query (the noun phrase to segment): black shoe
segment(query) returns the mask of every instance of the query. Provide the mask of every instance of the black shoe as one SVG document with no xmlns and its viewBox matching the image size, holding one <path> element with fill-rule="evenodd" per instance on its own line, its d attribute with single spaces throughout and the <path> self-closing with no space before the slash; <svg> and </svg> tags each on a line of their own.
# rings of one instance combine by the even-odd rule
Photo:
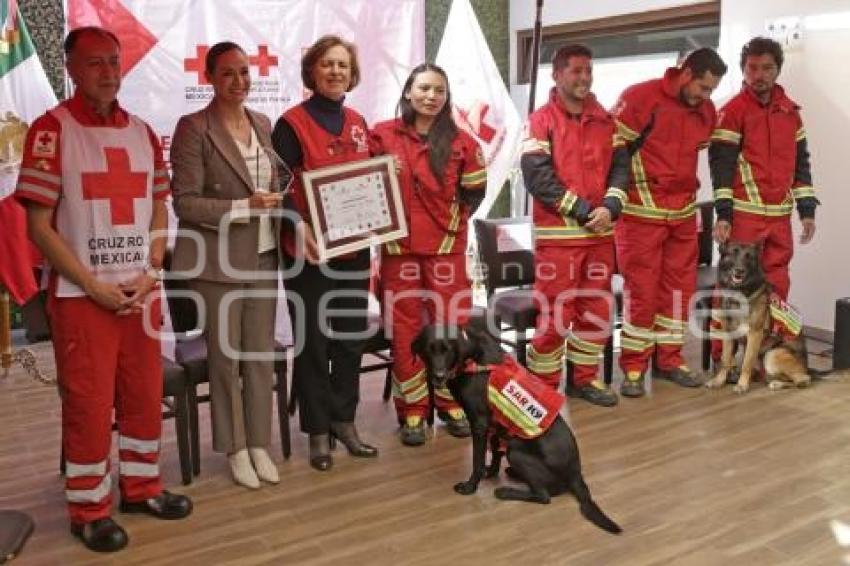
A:
<svg viewBox="0 0 850 566">
<path fill-rule="evenodd" d="M 644 380 L 644 376 L 643 372 L 629 371 L 623 381 L 620 388 L 620 395 L 633 398 L 641 397 L 645 395 Z"/>
<path fill-rule="evenodd" d="M 331 422 L 330 426 L 331 432 L 331 436 L 336 438 L 345 445 L 350 455 L 355 457 L 364 458 L 370 458 L 377 457 L 379 451 L 375 447 L 364 443 L 359 437 L 355 426 L 353 422 Z"/>
<path fill-rule="evenodd" d="M 329 434 L 309 434 L 309 457 L 310 465 L 315 469 L 319 471 L 328 471 L 333 465 L 333 461 L 329 451 Z"/>
<path fill-rule="evenodd" d="M 137 502 L 133 502 L 121 501 L 119 510 L 123 513 L 142 513 L 150 515 L 160 519 L 169 520 L 175 520 L 184 518 L 191 514 L 193 507 L 191 500 L 185 495 L 172 494 L 164 489 L 158 496 Z"/>
<path fill-rule="evenodd" d="M 72 523 L 70 529 L 72 534 L 81 539 L 87 548 L 96 552 L 115 552 L 124 548 L 128 543 L 128 537 L 123 528 L 112 519 L 108 517 L 107 518 L 99 519 L 86 523 Z"/>
<path fill-rule="evenodd" d="M 595 380 L 592 382 L 577 388 L 573 388 L 574 395 L 587 401 L 595 405 L 606 407 L 616 406 L 618 403 L 618 398 L 615 392 L 609 387 L 599 380 Z"/>
<path fill-rule="evenodd" d="M 412 418 L 410 423 L 406 422 L 401 428 L 400 437 L 402 444 L 409 446 L 419 446 L 425 444 L 427 438 L 424 419 L 420 418 L 417 420 Z"/>
<path fill-rule="evenodd" d="M 464 415 L 456 417 L 447 412 L 438 412 L 438 416 L 445 424 L 450 435 L 457 438 L 465 438 L 471 436 L 471 428 L 469 422 Z"/>
<path fill-rule="evenodd" d="M 692 372 L 688 367 L 683 365 L 677 368 L 666 370 L 659 369 L 654 371 L 653 376 L 659 378 L 669 380 L 683 387 L 694 388 L 704 386 L 704 380 Z"/>
</svg>

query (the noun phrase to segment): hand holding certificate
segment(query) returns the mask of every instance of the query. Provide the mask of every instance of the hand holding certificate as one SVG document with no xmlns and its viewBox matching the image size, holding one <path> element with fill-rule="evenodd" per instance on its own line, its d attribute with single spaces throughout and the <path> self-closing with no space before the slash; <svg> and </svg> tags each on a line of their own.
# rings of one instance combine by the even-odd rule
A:
<svg viewBox="0 0 850 566">
<path fill-rule="evenodd" d="M 397 179 L 393 157 L 384 156 L 310 171 L 303 173 L 303 183 L 308 203 L 320 259 L 325 260 L 354 251 L 407 236 L 408 232 Z"/>
</svg>

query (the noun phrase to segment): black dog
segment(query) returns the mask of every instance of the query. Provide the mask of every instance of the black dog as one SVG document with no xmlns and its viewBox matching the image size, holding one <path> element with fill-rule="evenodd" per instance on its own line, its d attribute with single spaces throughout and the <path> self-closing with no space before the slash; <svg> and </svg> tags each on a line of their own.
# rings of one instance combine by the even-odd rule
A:
<svg viewBox="0 0 850 566">
<path fill-rule="evenodd" d="M 611 533 L 621 533 L 621 528 L 603 513 L 593 500 L 582 476 L 577 443 L 569 427 L 560 415 L 556 415 L 550 426 L 536 438 L 528 439 L 506 434 L 507 430 L 496 425 L 488 401 L 489 367 L 505 363 L 505 356 L 498 344 L 482 326 L 473 321 L 465 327 L 447 326 L 427 326 L 420 333 L 412 345 L 412 352 L 421 358 L 426 365 L 429 377 L 435 387 L 446 386 L 464 410 L 471 424 L 473 445 L 473 468 L 469 479 L 454 486 L 456 492 L 465 495 L 474 494 L 482 477 L 492 477 L 498 473 L 501 456 L 498 447 L 500 439 L 506 442 L 510 476 L 527 484 L 528 490 L 505 487 L 497 488 L 493 494 L 499 499 L 532 502 L 545 504 L 550 502 L 550 497 L 571 491 L 579 502 L 582 515 L 597 526 Z M 485 464 L 488 434 L 495 430 L 497 434 L 491 434 L 492 462 L 488 468 Z M 464 371 L 464 367 L 470 359 L 477 364 L 475 371 Z"/>
</svg>

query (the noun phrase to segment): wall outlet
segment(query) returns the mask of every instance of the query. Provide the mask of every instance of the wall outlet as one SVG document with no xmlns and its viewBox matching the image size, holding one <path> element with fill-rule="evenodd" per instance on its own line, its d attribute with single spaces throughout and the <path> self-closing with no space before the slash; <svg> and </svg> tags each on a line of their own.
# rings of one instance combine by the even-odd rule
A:
<svg viewBox="0 0 850 566">
<path fill-rule="evenodd" d="M 790 51 L 798 49 L 802 46 L 804 36 L 802 18 L 793 16 L 772 19 L 765 22 L 765 29 L 768 37 L 780 43 L 785 49 Z"/>
</svg>

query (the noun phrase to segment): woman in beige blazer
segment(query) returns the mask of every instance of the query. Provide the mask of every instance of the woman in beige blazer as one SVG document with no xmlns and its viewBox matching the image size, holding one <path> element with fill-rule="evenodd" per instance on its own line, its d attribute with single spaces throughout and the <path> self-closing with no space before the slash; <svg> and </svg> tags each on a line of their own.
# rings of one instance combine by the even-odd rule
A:
<svg viewBox="0 0 850 566">
<path fill-rule="evenodd" d="M 251 85 L 249 61 L 243 49 L 231 41 L 213 45 L 206 57 L 206 77 L 213 87 L 214 97 L 205 109 L 182 117 L 176 127 L 171 146 L 174 206 L 181 231 L 193 231 L 195 238 L 179 234 L 175 246 L 172 269 L 191 277 L 190 287 L 200 294 L 205 311 L 214 451 L 227 453 L 234 482 L 250 488 L 260 488 L 260 480 L 278 484 L 279 474 L 268 453 L 271 431 L 274 336 L 278 258 L 276 222 L 267 211 L 279 206 L 282 197 L 273 187 L 277 174 L 275 162 L 264 150 L 271 147 L 269 118 L 243 106 Z M 256 290 L 266 296 L 250 296 Z"/>
</svg>

